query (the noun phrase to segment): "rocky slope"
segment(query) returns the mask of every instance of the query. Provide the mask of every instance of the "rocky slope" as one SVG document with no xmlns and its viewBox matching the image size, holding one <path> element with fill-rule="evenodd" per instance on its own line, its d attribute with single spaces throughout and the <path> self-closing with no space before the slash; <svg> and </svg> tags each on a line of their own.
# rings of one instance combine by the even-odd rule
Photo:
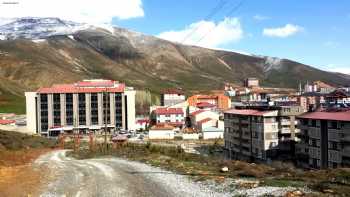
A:
<svg viewBox="0 0 350 197">
<path fill-rule="evenodd" d="M 245 55 L 233 52 L 207 49 L 199 47 L 182 45 L 121 28 L 112 28 L 104 29 L 53 18 L 27 18 L 23 19 L 16 19 L 0 27 L 0 93 L 0 109 L 12 102 L 23 103 L 23 90 L 34 90 L 41 86 L 48 86 L 54 83 L 72 82 L 77 80 L 91 78 L 105 78 L 123 81 L 132 86 L 149 89 L 155 92 L 168 87 L 181 87 L 187 90 L 204 90 L 221 88 L 225 82 L 240 83 L 246 77 L 257 77 L 266 85 L 286 87 L 296 87 L 299 82 L 319 80 L 336 85 L 350 85 L 350 79 L 348 75 L 327 72 L 289 60 L 276 58 Z"/>
</svg>

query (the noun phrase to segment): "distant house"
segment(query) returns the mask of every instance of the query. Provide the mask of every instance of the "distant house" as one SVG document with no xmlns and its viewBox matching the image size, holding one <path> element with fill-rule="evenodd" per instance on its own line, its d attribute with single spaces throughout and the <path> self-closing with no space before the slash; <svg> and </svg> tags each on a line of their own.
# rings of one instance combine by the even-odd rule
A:
<svg viewBox="0 0 350 197">
<path fill-rule="evenodd" d="M 188 98 L 187 101 L 190 107 L 191 106 L 197 107 L 198 104 L 203 103 L 208 103 L 215 107 L 216 108 L 223 110 L 229 109 L 231 106 L 231 101 L 229 97 L 224 95 L 224 93 L 212 93 L 214 94 L 204 95 L 194 95 Z"/>
<path fill-rule="evenodd" d="M 249 88 L 254 87 L 259 87 L 259 79 L 255 78 L 249 78 L 245 80 L 244 83 L 245 87 L 251 87 Z"/>
<path fill-rule="evenodd" d="M 191 113 L 190 115 L 191 123 L 192 127 L 195 127 L 200 130 L 203 124 L 207 124 L 207 122 L 219 121 L 219 114 L 216 112 L 204 110 L 198 110 L 196 111 Z M 211 122 L 210 125 L 211 126 L 212 126 Z"/>
<path fill-rule="evenodd" d="M 206 127 L 202 129 L 202 135 L 204 140 L 211 139 L 223 139 L 224 137 L 224 129 L 215 127 Z"/>
<path fill-rule="evenodd" d="M 182 137 L 183 140 L 198 140 L 199 138 L 199 134 L 195 129 L 191 128 L 187 128 L 183 130 Z"/>
<path fill-rule="evenodd" d="M 182 90 L 176 89 L 166 89 L 168 90 L 164 90 L 161 95 L 161 105 L 164 106 L 170 106 L 175 105 L 184 101 L 185 101 L 185 96 Z"/>
<path fill-rule="evenodd" d="M 326 102 L 325 100 L 326 94 L 317 92 L 306 92 L 308 93 L 304 93 L 297 98 L 297 101 L 300 106 L 305 110 L 303 111 L 308 111 L 313 110 L 319 108 L 322 104 Z"/>
<path fill-rule="evenodd" d="M 171 126 L 172 125 L 162 124 L 158 124 L 153 126 L 152 126 L 149 131 L 149 139 L 152 140 L 157 139 L 161 140 L 174 139 L 175 133 L 175 127 Z"/>
<path fill-rule="evenodd" d="M 140 129 L 144 130 L 146 129 L 150 122 L 150 120 L 148 119 L 137 119 L 136 121 L 135 128 L 136 130 L 140 130 Z"/>
<path fill-rule="evenodd" d="M 14 120 L 0 119 L 0 125 L 15 125 L 16 121 Z"/>
<path fill-rule="evenodd" d="M 327 103 L 336 104 L 350 104 L 350 92 L 342 89 L 339 89 L 332 92 L 327 95 L 326 96 L 326 101 Z"/>
<path fill-rule="evenodd" d="M 182 108 L 157 108 L 152 112 L 151 117 L 153 124 L 166 124 L 181 128 L 183 127 L 184 123 L 184 116 L 185 116 L 184 112 Z"/>
<path fill-rule="evenodd" d="M 203 139 L 210 139 L 223 138 L 224 128 L 224 121 L 220 119 L 220 114 L 216 112 L 205 110 L 199 110 L 190 114 L 191 123 L 192 127 L 199 131 L 203 135 Z"/>
</svg>

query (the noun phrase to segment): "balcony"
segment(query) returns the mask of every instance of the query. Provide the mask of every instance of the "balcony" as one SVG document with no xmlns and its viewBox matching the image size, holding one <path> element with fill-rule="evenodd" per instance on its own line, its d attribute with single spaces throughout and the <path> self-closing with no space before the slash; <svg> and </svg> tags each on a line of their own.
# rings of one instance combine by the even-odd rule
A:
<svg viewBox="0 0 350 197">
<path fill-rule="evenodd" d="M 252 153 L 248 150 L 243 150 L 242 153 L 243 155 L 250 156 L 251 154 Z"/>
<path fill-rule="evenodd" d="M 349 146 L 345 148 L 341 151 L 341 152 L 343 156 L 345 156 L 350 157 L 350 146 Z"/>
<path fill-rule="evenodd" d="M 340 136 L 340 141 L 342 141 L 344 143 L 345 142 L 349 144 L 350 144 L 350 135 L 344 135 L 344 137 L 341 133 Z"/>
<path fill-rule="evenodd" d="M 281 131 L 279 132 L 283 134 L 287 134 L 291 133 L 290 128 L 282 128 L 278 131 Z"/>
<path fill-rule="evenodd" d="M 288 119 L 288 121 L 283 120 L 285 121 L 281 121 L 281 125 L 284 126 L 290 125 L 291 123 Z"/>
<path fill-rule="evenodd" d="M 342 140 L 341 133 L 339 131 L 335 130 L 329 130 L 328 133 L 328 140 L 333 141 L 338 141 L 336 142 L 340 141 L 341 138 Z"/>
<path fill-rule="evenodd" d="M 243 119 L 242 121 L 241 119 L 241 124 L 249 124 L 249 120 L 247 119 Z"/>
<path fill-rule="evenodd" d="M 233 132 L 232 135 L 234 138 L 239 138 L 240 136 L 239 132 Z"/>
<path fill-rule="evenodd" d="M 316 128 L 310 128 L 309 131 L 309 137 L 312 138 L 316 139 L 320 139 L 320 130 Z"/>
<path fill-rule="evenodd" d="M 251 139 L 251 136 L 249 132 L 244 132 L 242 136 L 243 139 Z"/>
</svg>

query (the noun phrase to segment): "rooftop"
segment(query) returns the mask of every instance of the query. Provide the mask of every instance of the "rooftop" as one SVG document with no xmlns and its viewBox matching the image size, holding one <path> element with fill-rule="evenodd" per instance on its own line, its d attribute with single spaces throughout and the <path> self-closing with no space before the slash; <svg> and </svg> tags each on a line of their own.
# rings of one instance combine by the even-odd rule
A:
<svg viewBox="0 0 350 197">
<path fill-rule="evenodd" d="M 17 122 L 14 120 L 4 120 L 0 119 L 0 125 L 4 125 L 11 124 Z"/>
<path fill-rule="evenodd" d="M 244 115 L 257 116 L 262 116 L 268 113 L 272 112 L 274 112 L 270 110 L 260 111 L 262 110 L 248 109 L 231 109 L 224 112 L 224 113 L 240 115 Z"/>
<path fill-rule="evenodd" d="M 195 116 L 201 113 L 205 112 L 205 110 L 199 110 L 195 111 L 190 114 L 191 116 Z"/>
<path fill-rule="evenodd" d="M 211 108 L 216 107 L 216 105 L 206 102 L 200 102 L 196 104 L 198 108 Z"/>
<path fill-rule="evenodd" d="M 155 113 L 159 115 L 163 115 L 178 114 L 184 114 L 183 109 L 181 108 L 156 108 L 158 109 L 154 110 Z"/>
<path fill-rule="evenodd" d="M 309 112 L 299 116 L 299 118 L 308 119 L 326 120 L 345 121 L 350 121 L 350 109 L 343 109 L 345 110 L 335 111 L 325 111 Z"/>
<path fill-rule="evenodd" d="M 41 88 L 36 92 L 41 93 L 47 93 L 45 94 L 54 93 L 90 93 L 105 92 L 103 91 L 110 92 L 124 92 L 125 88 L 125 84 L 117 82 L 118 81 L 108 80 L 85 80 L 72 84 L 58 84 L 54 85 L 51 87 L 45 87 Z"/>
<path fill-rule="evenodd" d="M 210 121 L 214 119 L 211 118 L 206 118 L 197 122 L 198 123 L 202 124 Z"/>
<path fill-rule="evenodd" d="M 174 127 L 168 124 L 158 124 L 153 126 L 149 129 L 152 130 L 171 130 L 176 129 Z"/>
</svg>

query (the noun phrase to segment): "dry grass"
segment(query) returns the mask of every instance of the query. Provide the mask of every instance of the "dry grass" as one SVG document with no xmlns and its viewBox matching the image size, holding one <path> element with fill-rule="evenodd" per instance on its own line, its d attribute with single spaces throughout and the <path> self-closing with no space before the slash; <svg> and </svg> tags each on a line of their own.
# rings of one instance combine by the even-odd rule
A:
<svg viewBox="0 0 350 197">
<path fill-rule="evenodd" d="M 36 196 L 36 193 L 46 179 L 45 169 L 36 170 L 32 168 L 31 163 L 41 155 L 51 151 L 55 144 L 55 142 L 42 137 L 26 135 L 19 133 L 7 131 L 0 131 L 0 197 L 9 197 Z"/>
<path fill-rule="evenodd" d="M 40 171 L 35 170 L 29 165 L 21 165 L 10 167 L 0 167 L 0 193 L 2 197 L 13 197 L 32 196 L 36 196 L 40 185 L 44 182 L 45 178 L 45 172 L 44 174 L 45 169 L 40 169 Z"/>
</svg>

